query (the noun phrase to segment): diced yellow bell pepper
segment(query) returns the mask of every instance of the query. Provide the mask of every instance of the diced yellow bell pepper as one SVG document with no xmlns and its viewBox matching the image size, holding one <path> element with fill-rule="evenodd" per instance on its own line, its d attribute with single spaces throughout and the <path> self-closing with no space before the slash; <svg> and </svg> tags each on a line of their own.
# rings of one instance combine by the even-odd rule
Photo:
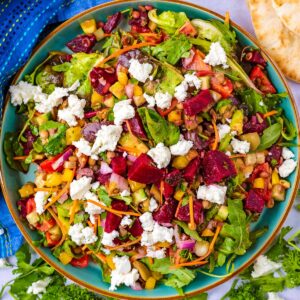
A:
<svg viewBox="0 0 300 300">
<path fill-rule="evenodd" d="M 61 252 L 59 255 L 59 260 L 60 260 L 62 264 L 66 265 L 70 263 L 73 258 L 67 253 L 65 252 Z"/>
<path fill-rule="evenodd" d="M 72 181 L 74 177 L 74 173 L 73 170 L 69 169 L 64 169 L 62 175 L 62 181 L 65 182 L 70 182 Z"/>
<path fill-rule="evenodd" d="M 109 90 L 113 95 L 119 99 L 121 99 L 125 92 L 125 87 L 121 83 L 117 81 L 117 82 L 114 83 L 109 89 Z"/>
<path fill-rule="evenodd" d="M 26 183 L 20 190 L 19 188 L 19 193 L 21 198 L 26 198 L 35 193 L 34 190 L 34 184 L 32 183 Z"/>
<path fill-rule="evenodd" d="M 142 95 L 138 96 L 133 96 L 133 100 L 135 105 L 138 107 L 144 104 L 146 101 L 145 97 Z"/>
<path fill-rule="evenodd" d="M 150 195 L 154 197 L 157 201 L 159 201 L 161 197 L 160 191 L 159 190 L 155 184 L 152 184 L 150 191 Z"/>
<path fill-rule="evenodd" d="M 172 166 L 177 169 L 184 169 L 189 163 L 189 161 L 186 156 L 178 156 L 174 158 L 172 162 Z"/>
<path fill-rule="evenodd" d="M 56 172 L 50 174 L 48 174 L 46 178 L 46 182 L 45 183 L 46 187 L 54 187 L 60 185 L 62 182 L 62 175 L 60 173 Z"/>
<path fill-rule="evenodd" d="M 243 133 L 243 121 L 244 115 L 242 110 L 236 110 L 233 115 L 232 118 L 230 125 L 232 131 L 237 131 L 237 132 L 239 135 Z"/>
<path fill-rule="evenodd" d="M 180 201 L 183 197 L 185 193 L 185 192 L 179 189 L 175 192 L 174 197 L 177 201 Z"/>
<path fill-rule="evenodd" d="M 146 187 L 146 184 L 140 183 L 135 181 L 129 180 L 128 181 L 129 185 L 132 192 L 134 192 L 140 189 L 142 189 Z"/>
<path fill-rule="evenodd" d="M 118 72 L 117 77 L 119 82 L 124 86 L 128 83 L 128 78 L 126 73 L 124 72 Z"/>
<path fill-rule="evenodd" d="M 176 109 L 172 111 L 168 114 L 168 121 L 174 123 L 182 122 L 183 121 L 182 118 L 182 110 Z"/>
<path fill-rule="evenodd" d="M 256 178 L 253 183 L 253 187 L 255 188 L 262 189 L 265 187 L 265 180 L 262 178 Z"/>
<path fill-rule="evenodd" d="M 279 184 L 280 180 L 278 173 L 279 172 L 275 169 L 272 173 L 272 185 L 274 185 Z"/>
<path fill-rule="evenodd" d="M 81 23 L 80 25 L 82 29 L 85 34 L 91 34 L 97 30 L 97 27 L 95 19 L 91 19 L 87 20 Z"/>
<path fill-rule="evenodd" d="M 94 90 L 93 91 L 91 98 L 91 107 L 97 107 L 101 105 L 103 101 L 104 97 Z"/>
<path fill-rule="evenodd" d="M 155 288 L 156 283 L 156 279 L 153 277 L 149 277 L 146 282 L 145 285 L 145 289 L 146 289 L 150 290 Z"/>
<path fill-rule="evenodd" d="M 78 127 L 71 127 L 66 130 L 66 141 L 67 145 L 71 145 L 73 143 L 71 142 L 78 141 L 80 139 L 81 135 L 81 127 L 77 126 Z"/>
<path fill-rule="evenodd" d="M 202 233 L 201 236 L 205 237 L 209 237 L 214 236 L 214 232 L 211 230 L 207 228 L 205 228 Z"/>
<path fill-rule="evenodd" d="M 143 95 L 143 90 L 140 86 L 136 85 L 134 85 L 133 94 L 135 96 L 139 96 Z"/>
<path fill-rule="evenodd" d="M 108 265 L 111 270 L 114 270 L 115 268 L 115 262 L 114 264 L 113 259 L 115 255 L 113 254 L 109 254 L 106 258 L 107 265 Z"/>
</svg>

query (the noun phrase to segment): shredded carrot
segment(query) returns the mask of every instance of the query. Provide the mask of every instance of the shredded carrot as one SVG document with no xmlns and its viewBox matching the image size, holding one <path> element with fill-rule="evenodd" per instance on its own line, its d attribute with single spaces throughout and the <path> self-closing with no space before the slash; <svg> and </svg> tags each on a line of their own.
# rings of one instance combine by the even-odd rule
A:
<svg viewBox="0 0 300 300">
<path fill-rule="evenodd" d="M 12 158 L 14 159 L 12 160 L 24 160 L 29 156 L 16 156 Z"/>
<path fill-rule="evenodd" d="M 100 227 L 101 227 L 101 219 L 100 215 L 97 215 L 97 226 Z"/>
<path fill-rule="evenodd" d="M 95 226 L 89 221 L 87 221 L 88 224 L 90 228 L 93 228 Z"/>
<path fill-rule="evenodd" d="M 93 251 L 90 250 L 85 253 L 89 255 L 93 254 Z"/>
<path fill-rule="evenodd" d="M 45 209 L 47 209 L 51 206 L 58 200 L 59 200 L 62 195 L 67 192 L 68 192 L 70 186 L 70 182 L 68 182 L 64 187 L 58 194 L 53 197 L 52 197 L 51 201 L 47 204 L 46 203 Z"/>
<path fill-rule="evenodd" d="M 111 247 L 110 246 L 106 246 L 106 248 L 112 251 L 112 250 L 116 250 L 121 248 L 125 248 L 131 246 L 140 242 L 141 241 L 141 237 L 138 238 L 133 241 L 128 242 L 123 244 Z"/>
<path fill-rule="evenodd" d="M 179 264 L 180 262 L 180 255 L 181 249 L 177 249 L 177 251 L 175 253 L 175 265 Z"/>
<path fill-rule="evenodd" d="M 212 150 L 216 150 L 218 146 L 219 138 L 219 134 L 218 129 L 216 125 L 216 121 L 214 120 L 212 120 L 213 130 L 214 128 L 215 137 L 214 141 L 212 145 Z"/>
<path fill-rule="evenodd" d="M 189 208 L 190 220 L 189 227 L 191 230 L 195 230 L 196 229 L 196 225 L 194 219 L 194 215 L 193 202 L 193 198 L 191 194 L 189 197 Z"/>
<path fill-rule="evenodd" d="M 34 192 L 43 191 L 48 192 L 52 193 L 50 192 L 54 192 L 58 191 L 58 188 L 57 187 L 53 187 L 49 188 L 44 187 L 42 188 L 34 188 Z"/>
<path fill-rule="evenodd" d="M 164 183 L 162 180 L 160 183 L 160 200 L 159 198 L 160 202 L 160 205 L 162 205 L 163 201 L 163 195 L 164 187 Z"/>
<path fill-rule="evenodd" d="M 152 257 L 148 257 L 149 264 L 152 265 L 153 263 L 153 258 Z"/>
<path fill-rule="evenodd" d="M 128 120 L 125 120 L 125 122 L 127 126 L 127 128 L 131 136 L 135 137 L 135 136 L 132 131 Z"/>
<path fill-rule="evenodd" d="M 230 20 L 230 13 L 227 11 L 225 15 L 225 19 L 224 22 L 225 24 L 229 24 Z"/>
<path fill-rule="evenodd" d="M 98 206 L 104 210 L 108 211 L 120 217 L 123 215 L 127 215 L 138 216 L 142 215 L 140 213 L 136 213 L 131 211 L 119 211 L 103 205 L 103 204 L 100 203 L 93 200 L 89 200 L 91 199 L 87 200 L 87 202 L 89 202 L 97 206 Z"/>
<path fill-rule="evenodd" d="M 74 200 L 70 211 L 70 217 L 69 224 L 71 225 L 73 223 L 76 211 L 77 211 L 79 202 L 78 200 Z"/>
<path fill-rule="evenodd" d="M 236 155 L 231 155 L 230 157 L 231 159 L 236 158 L 245 157 L 248 155 L 246 154 L 234 154 Z"/>
<path fill-rule="evenodd" d="M 93 223 L 94 227 L 94 232 L 96 236 L 97 234 L 97 226 L 98 228 L 96 220 L 94 224 Z"/>
<path fill-rule="evenodd" d="M 116 51 L 107 57 L 103 60 L 98 63 L 97 66 L 103 65 L 104 64 L 110 60 L 119 56 L 122 54 L 134 49 L 142 48 L 143 47 L 157 45 L 154 43 L 147 42 L 143 42 L 141 43 L 135 44 L 124 48 L 117 51 Z"/>
<path fill-rule="evenodd" d="M 87 244 L 86 246 L 85 244 L 82 248 L 83 251 L 88 248 Z"/>
<path fill-rule="evenodd" d="M 172 266 L 169 267 L 172 269 L 174 269 L 183 267 L 188 266 L 203 265 L 209 262 L 206 260 L 202 260 L 196 259 L 196 260 L 188 262 L 176 264 Z"/>
<path fill-rule="evenodd" d="M 175 216 L 176 218 L 179 212 L 179 210 L 181 206 L 183 199 L 181 199 L 178 204 L 177 207 L 175 214 Z"/>
<path fill-rule="evenodd" d="M 264 119 L 277 114 L 279 112 L 275 110 L 271 110 L 273 111 L 270 111 L 264 114 L 263 117 Z"/>
<path fill-rule="evenodd" d="M 107 260 L 105 255 L 101 253 L 97 253 L 93 252 L 93 253 L 102 263 L 106 263 Z"/>
</svg>

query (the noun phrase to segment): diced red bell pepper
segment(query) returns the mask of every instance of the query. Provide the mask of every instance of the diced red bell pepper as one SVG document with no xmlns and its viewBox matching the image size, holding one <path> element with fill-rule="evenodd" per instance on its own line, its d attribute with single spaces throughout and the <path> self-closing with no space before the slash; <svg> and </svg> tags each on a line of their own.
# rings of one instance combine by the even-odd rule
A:
<svg viewBox="0 0 300 300">
<path fill-rule="evenodd" d="M 212 77 L 211 80 L 211 89 L 221 94 L 222 98 L 226 98 L 230 96 L 232 94 L 233 90 L 233 85 L 230 79 L 229 79 L 225 77 L 223 82 L 221 83 L 216 77 Z"/>
<path fill-rule="evenodd" d="M 52 218 L 48 220 L 44 219 L 42 222 L 42 224 L 38 224 L 35 226 L 39 231 L 46 232 L 54 226 L 56 225 L 56 221 Z"/>
<path fill-rule="evenodd" d="M 142 235 L 143 231 L 143 230 L 140 220 L 137 218 L 134 222 L 132 226 L 128 230 L 134 237 L 138 237 Z"/>
<path fill-rule="evenodd" d="M 52 164 L 62 155 L 60 154 L 50 159 L 48 159 L 44 161 L 40 164 L 41 169 L 47 173 L 53 173 L 54 171 L 53 166 L 52 168 Z M 61 170 L 56 170 L 58 171 L 62 171 L 63 168 L 59 169 Z"/>
<path fill-rule="evenodd" d="M 153 162 L 151 158 L 145 154 L 141 154 L 134 162 L 130 168 L 128 172 L 128 178 L 131 180 L 141 183 L 148 184 L 153 183 L 160 182 L 163 176 L 163 171 L 154 166 Z"/>
<path fill-rule="evenodd" d="M 113 170 L 113 172 L 117 174 L 122 176 L 126 174 L 127 168 L 127 163 L 126 158 L 123 157 L 123 156 L 120 156 L 112 158 L 111 162 L 111 166 Z"/>
<path fill-rule="evenodd" d="M 276 90 L 267 76 L 262 70 L 259 66 L 254 66 L 250 74 L 250 78 L 257 87 L 260 90 L 265 94 L 271 93 L 272 94 L 276 93 Z"/>
<path fill-rule="evenodd" d="M 153 219 L 162 225 L 163 224 L 167 224 L 171 223 L 171 222 L 174 217 L 176 210 L 178 202 L 171 198 L 169 199 L 167 199 L 164 203 L 159 209 L 159 210 L 153 213 Z"/>
<path fill-rule="evenodd" d="M 179 32 L 188 36 L 190 36 L 195 37 L 193 36 L 197 35 L 197 31 L 190 21 L 186 21 L 184 25 L 179 29 Z"/>
<path fill-rule="evenodd" d="M 105 232 L 110 233 L 118 228 L 120 224 L 122 218 L 118 216 L 113 213 L 109 212 L 107 212 L 104 229 Z M 117 200 L 114 200 L 111 204 L 112 208 L 115 210 L 122 211 L 126 211 L 128 210 L 128 206 L 125 203 L 125 202 Z"/>
<path fill-rule="evenodd" d="M 190 56 L 187 58 L 183 58 L 182 61 L 182 65 L 186 70 L 201 71 L 211 71 L 211 66 L 205 63 L 203 60 L 205 56 L 200 50 L 193 48 L 192 48 L 190 52 Z"/>
<path fill-rule="evenodd" d="M 208 90 L 203 90 L 195 96 L 187 100 L 183 103 L 184 111 L 186 115 L 191 116 L 195 115 L 203 111 L 207 111 L 214 103 L 214 101 L 211 95 L 209 90 L 207 89 Z"/>
<path fill-rule="evenodd" d="M 26 215 L 27 215 L 36 210 L 36 205 L 34 199 L 35 198 L 29 198 L 26 203 Z"/>
<path fill-rule="evenodd" d="M 48 247 L 52 247 L 57 245 L 59 242 L 59 240 L 54 240 L 52 234 L 51 236 L 50 232 L 46 232 L 45 234 Z"/>
<path fill-rule="evenodd" d="M 73 266 L 79 268 L 86 268 L 88 266 L 89 262 L 89 257 L 87 254 L 85 255 L 80 258 L 73 258 L 70 263 Z"/>
<path fill-rule="evenodd" d="M 157 110 L 162 117 L 164 117 L 170 113 L 176 106 L 178 104 L 178 100 L 177 99 L 173 99 L 169 108 L 167 109 L 162 109 L 158 107 L 157 106 Z"/>
<path fill-rule="evenodd" d="M 265 203 L 265 202 L 262 196 L 255 192 L 257 191 L 253 190 L 250 190 L 244 202 L 244 208 L 252 212 L 254 212 L 261 213 L 264 207 Z"/>
<path fill-rule="evenodd" d="M 183 175 L 184 179 L 190 183 L 194 181 L 195 178 L 198 171 L 199 171 L 200 163 L 200 159 L 201 158 L 197 157 L 196 158 L 192 160 L 184 170 Z"/>
</svg>

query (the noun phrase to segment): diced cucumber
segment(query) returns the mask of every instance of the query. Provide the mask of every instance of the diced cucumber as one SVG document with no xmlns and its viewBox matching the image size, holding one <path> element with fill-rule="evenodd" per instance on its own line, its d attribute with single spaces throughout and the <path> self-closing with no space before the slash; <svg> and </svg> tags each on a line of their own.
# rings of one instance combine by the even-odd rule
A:
<svg viewBox="0 0 300 300">
<path fill-rule="evenodd" d="M 30 225 L 34 225 L 39 222 L 40 218 L 38 214 L 36 214 L 38 213 L 34 211 L 32 212 L 26 216 L 26 218 Z"/>
<path fill-rule="evenodd" d="M 135 205 L 137 205 L 143 201 L 147 199 L 147 196 L 144 189 L 140 189 L 136 191 L 132 194 L 133 200 Z"/>
<path fill-rule="evenodd" d="M 221 221 L 225 221 L 227 219 L 228 215 L 228 207 L 224 205 L 222 205 L 219 209 L 217 215 L 216 214 L 215 219 Z"/>
<path fill-rule="evenodd" d="M 208 76 L 202 76 L 204 77 L 200 77 L 201 83 L 201 88 L 202 90 L 209 89 L 210 87 L 210 77 Z"/>
</svg>

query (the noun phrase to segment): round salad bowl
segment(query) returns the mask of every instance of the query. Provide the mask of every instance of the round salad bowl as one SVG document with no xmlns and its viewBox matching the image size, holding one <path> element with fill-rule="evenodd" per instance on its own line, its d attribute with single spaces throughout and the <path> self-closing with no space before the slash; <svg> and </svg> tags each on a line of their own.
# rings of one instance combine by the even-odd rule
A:
<svg viewBox="0 0 300 300">
<path fill-rule="evenodd" d="M 16 204 L 18 199 L 18 190 L 25 182 L 34 180 L 34 169 L 33 165 L 26 174 L 20 173 L 9 168 L 3 150 L 5 132 L 17 130 L 20 122 L 13 106 L 7 100 L 4 112 L 1 135 L 1 150 L 0 154 L 1 170 L 1 183 L 6 202 L 16 223 L 28 242 L 42 258 L 62 274 L 77 283 L 93 291 L 107 296 L 126 299 L 177 299 L 181 298 L 175 289 L 160 284 L 153 290 L 133 290 L 127 287 L 121 287 L 115 292 L 109 292 L 109 284 L 103 281 L 100 269 L 96 264 L 90 263 L 88 267 L 83 269 L 75 268 L 70 265 L 64 265 L 52 255 L 50 249 L 34 246 L 32 241 L 37 240 L 37 233 L 30 230 L 28 226 L 20 220 Z M 243 256 L 239 256 L 235 261 L 235 268 L 232 273 L 227 274 L 225 267 L 215 269 L 214 274 L 218 276 L 213 277 L 198 273 L 197 278 L 183 290 L 187 296 L 195 295 L 217 286 L 239 273 L 253 262 L 270 244 L 284 222 L 293 203 L 299 183 L 299 167 L 288 179 L 291 183 L 291 187 L 287 192 L 285 201 L 277 202 L 272 209 L 265 209 L 257 222 L 251 225 L 252 231 L 267 226 L 269 230 L 260 238 L 252 246 Z M 41 44 L 35 49 L 29 61 L 17 75 L 14 80 L 15 83 L 24 78 L 25 74 L 31 73 L 38 64 L 44 60 L 50 51 L 62 51 L 69 52 L 65 44 L 70 40 L 81 33 L 80 23 L 87 19 L 93 18 L 104 21 L 106 17 L 118 11 L 137 6 L 137 2 L 133 0 L 125 0 L 99 5 L 79 14 L 62 24 L 43 40 Z M 287 92 L 289 96 L 283 101 L 282 106 L 288 118 L 292 122 L 299 132 L 299 119 L 294 99 L 281 73 L 266 52 L 262 50 L 269 63 L 267 69 L 270 77 L 278 92 Z M 196 5 L 178 1 L 152 1 L 139 1 L 140 5 L 150 4 L 160 10 L 184 11 L 189 18 L 216 19 L 223 20 L 222 16 Z M 254 46 L 260 48 L 258 42 L 240 27 L 233 23 L 231 24 L 236 32 L 239 42 L 244 46 Z M 299 162 L 300 157 L 298 147 L 291 148 Z M 299 136 L 292 142 L 299 144 Z"/>
</svg>

